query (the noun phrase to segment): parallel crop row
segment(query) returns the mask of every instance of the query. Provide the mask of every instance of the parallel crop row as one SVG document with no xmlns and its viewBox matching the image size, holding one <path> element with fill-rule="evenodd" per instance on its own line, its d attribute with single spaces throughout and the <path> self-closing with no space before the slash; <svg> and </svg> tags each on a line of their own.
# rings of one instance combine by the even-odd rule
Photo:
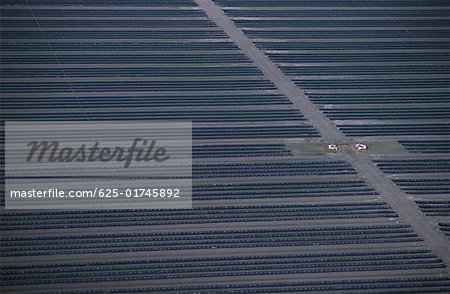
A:
<svg viewBox="0 0 450 294">
<path fill-rule="evenodd" d="M 2 77 L 6 78 L 19 77 L 39 77 L 43 78 L 67 76 L 65 77 L 87 77 L 91 76 L 102 77 L 164 77 L 203 76 L 205 75 L 226 77 L 231 75 L 236 76 L 259 76 L 263 74 L 256 68 L 251 66 L 241 66 L 237 67 L 233 66 L 228 67 L 182 67 L 172 68 L 150 67 L 109 68 L 72 68 L 64 69 L 64 73 L 58 68 L 54 68 L 50 67 L 46 68 L 26 69 L 19 69 L 15 68 L 9 69 L 4 69 L 2 72 Z"/>
<path fill-rule="evenodd" d="M 304 0 L 300 1 L 296 0 L 250 0 L 246 1 L 236 0 L 214 0 L 214 2 L 223 7 L 259 7 L 257 8 L 266 7 L 285 7 L 288 9 L 292 9 L 296 7 L 304 9 L 304 7 L 322 7 L 326 8 L 332 5 L 335 7 L 367 7 L 368 5 L 367 1 L 359 0 L 342 0 L 338 1 L 322 0 Z M 424 7 L 444 6 L 448 3 L 444 0 L 400 0 L 396 1 L 382 0 L 378 0 L 370 3 L 370 7 Z"/>
<path fill-rule="evenodd" d="M 321 27 L 305 28 L 298 28 L 286 30 L 282 28 L 268 29 L 253 29 L 244 28 L 244 31 L 249 37 L 261 39 L 276 39 L 280 40 L 289 39 L 293 40 L 312 39 L 325 39 L 322 41 L 327 41 L 332 38 L 340 39 L 344 39 L 339 41 L 345 41 L 345 39 L 376 38 L 379 39 L 390 39 L 394 40 L 400 38 L 407 38 L 408 36 L 403 28 L 373 28 L 369 30 L 362 28 L 355 28 L 351 30 L 348 30 L 340 28 L 334 28 L 330 26 L 325 28 Z M 424 38 L 428 39 L 439 38 L 446 38 L 450 32 L 450 30 L 444 27 L 445 28 L 430 28 L 426 30 L 422 30 L 413 28 L 407 33 L 413 34 L 415 38 Z"/>
<path fill-rule="evenodd" d="M 448 223 L 440 222 L 439 225 L 440 228 L 443 233 L 450 238 L 450 223 Z"/>
<path fill-rule="evenodd" d="M 267 10 L 256 10 L 234 9 L 225 8 L 224 10 L 226 14 L 232 17 L 277 17 L 289 17 L 293 18 L 310 17 L 347 17 L 345 18 L 354 17 L 378 17 L 381 15 L 392 17 L 415 17 L 419 16 L 438 17 L 436 16 L 446 17 L 450 12 L 448 9 L 434 10 L 387 10 L 383 8 L 375 9 L 365 9 L 351 10 L 343 9 L 321 10 L 304 8 L 300 9 Z M 299 1 L 300 6 L 301 2 Z"/>
<path fill-rule="evenodd" d="M 151 52 L 164 51 L 166 50 L 183 52 L 201 50 L 219 50 L 223 51 L 234 50 L 238 50 L 238 48 L 235 44 L 228 41 L 216 41 L 212 42 L 202 41 L 193 41 L 178 43 L 175 48 L 172 43 L 160 42 L 141 41 L 137 42 L 125 41 L 120 43 L 108 42 L 102 42 L 101 44 L 89 42 L 89 43 L 55 41 L 51 43 L 51 49 L 55 51 L 87 51 L 92 53 L 97 51 L 104 52 L 140 51 Z M 1 44 L 3 52 L 7 52 L 30 51 L 34 52 L 38 51 L 45 52 L 50 50 L 48 43 L 16 42 L 6 42 Z"/>
<path fill-rule="evenodd" d="M 416 201 L 416 202 L 421 210 L 429 216 L 450 216 L 450 201 L 438 201 L 418 200 L 420 201 Z"/>
<path fill-rule="evenodd" d="M 271 82 L 263 80 L 242 80 L 221 80 L 189 81 L 155 81 L 151 80 L 145 81 L 106 81 L 92 82 L 88 81 L 78 82 L 74 82 L 70 84 L 63 82 L 55 82 L 51 83 L 47 82 L 4 82 L 0 84 L 0 88 L 3 93 L 60 93 L 76 91 L 79 92 L 94 92 L 117 91 L 133 91 L 137 92 L 142 91 L 192 91 L 198 89 L 213 91 L 217 91 L 260 90 L 274 90 L 275 88 Z"/>
<path fill-rule="evenodd" d="M 283 144 L 221 144 L 217 145 L 192 145 L 192 157 L 196 158 L 240 157 L 272 156 L 292 156 L 291 151 Z"/>
<path fill-rule="evenodd" d="M 399 186 L 408 194 L 413 194 L 417 195 L 424 194 L 424 195 L 429 194 L 442 194 L 450 192 L 450 179 L 442 178 L 413 179 L 407 178 L 409 179 L 393 179 L 394 182 Z"/>
<path fill-rule="evenodd" d="M 237 230 L 197 231 L 154 233 L 99 234 L 82 235 L 78 234 L 69 234 L 50 236 L 18 237 L 3 238 L 1 242 L 2 248 L 2 256 L 58 255 L 97 253 L 126 252 L 169 250 L 186 250 L 216 248 L 243 248 L 262 247 L 328 245 L 382 243 L 416 242 L 423 240 L 407 225 L 374 225 L 370 226 L 318 227 L 313 228 L 281 229 Z"/>
<path fill-rule="evenodd" d="M 448 103 L 450 99 L 450 94 L 444 90 L 432 90 L 425 92 L 416 92 L 418 93 L 409 92 L 405 93 L 401 92 L 387 92 L 385 91 L 373 93 L 362 91 L 359 93 L 308 93 L 308 97 L 315 103 L 320 104 L 362 104 L 360 105 L 369 104 L 393 104 L 412 103 L 416 104 L 437 103 Z"/>
<path fill-rule="evenodd" d="M 321 181 L 283 182 L 264 182 L 221 184 L 205 184 L 193 186 L 193 198 L 199 200 L 239 199 L 277 198 L 296 197 L 322 197 L 345 196 L 353 196 L 374 195 L 377 193 L 362 180 L 335 180 L 329 181 L 323 180 Z"/>
<path fill-rule="evenodd" d="M 78 94 L 78 98 L 84 109 L 104 107 L 107 103 L 109 109 L 116 109 L 122 107 L 126 107 L 131 109 L 138 108 L 177 107 L 226 106 L 249 106 L 266 105 L 291 104 L 291 101 L 285 96 L 277 94 L 240 94 L 240 93 L 224 95 L 213 94 L 207 95 L 203 94 L 195 95 L 186 94 L 177 96 L 172 94 L 161 96 L 149 94 L 129 93 L 124 93 L 120 95 L 99 94 L 101 95 Z M 62 109 L 73 108 L 73 98 L 70 94 L 68 95 L 61 94 L 56 97 L 41 97 L 40 95 L 12 96 L 5 95 L 2 107 L 6 110 L 21 109 L 28 109 L 30 99 L 43 108 L 50 109 Z"/>
<path fill-rule="evenodd" d="M 184 30 L 180 28 L 172 30 L 156 31 L 149 31 L 145 30 L 139 31 L 127 31 L 115 30 L 112 28 L 108 31 L 92 29 L 88 31 L 84 30 L 56 31 L 46 31 L 45 36 L 47 39 L 56 41 L 67 40 L 87 41 L 94 42 L 98 39 L 116 40 L 126 40 L 139 39 L 145 41 L 151 40 L 170 39 L 175 41 L 178 39 L 185 39 L 189 40 L 196 39 L 202 39 L 203 42 L 206 39 L 215 39 L 219 38 L 223 39 L 227 39 L 226 34 L 220 30 L 201 30 L 201 28 L 195 31 L 189 30 Z M 2 39 L 10 41 L 24 41 L 29 42 L 29 39 L 38 40 L 42 39 L 42 33 L 38 31 L 23 30 L 21 31 L 2 31 Z"/>
<path fill-rule="evenodd" d="M 247 138 L 279 138 L 302 137 L 319 137 L 319 133 L 310 125 L 280 125 L 278 126 L 241 126 L 207 127 L 197 127 L 193 129 L 193 139 L 224 139 Z"/>
<path fill-rule="evenodd" d="M 202 164 L 194 164 L 192 171 L 194 178 L 236 177 L 276 176 L 312 175 L 346 174 L 356 174 L 355 170 L 346 161 L 293 161 L 295 160 L 287 162 L 267 162 L 245 163 Z"/>
<path fill-rule="evenodd" d="M 391 65 L 379 66 L 371 66 L 367 65 L 363 66 L 342 66 L 338 67 L 334 66 L 325 66 L 322 64 L 315 66 L 310 65 L 306 66 L 302 65 L 298 66 L 288 65 L 290 66 L 280 66 L 281 69 L 288 74 L 292 75 L 307 76 L 316 76 L 337 75 L 335 74 L 350 75 L 357 74 L 372 75 L 401 74 L 421 74 L 426 73 L 433 74 L 446 74 L 450 73 L 450 66 L 442 66 L 435 68 L 431 68 L 425 65 L 403 65 L 395 66 Z M 446 45 L 450 47 L 450 44 Z"/>
<path fill-rule="evenodd" d="M 2 0 L 2 5 L 8 6 L 6 5 L 39 6 L 43 5 L 50 6 L 57 6 L 61 7 L 72 5 L 87 7 L 92 6 L 122 6 L 131 7 L 135 6 L 139 7 L 146 6 L 162 6 L 171 5 L 186 7 L 190 7 L 195 6 L 192 0 L 152 0 L 151 2 L 143 0 L 127 0 L 125 4 L 123 0 L 104 0 L 98 3 L 89 1 L 79 0 L 67 0 L 63 1 L 57 0 Z"/>
<path fill-rule="evenodd" d="M 372 124 L 368 125 L 342 124 L 338 124 L 338 127 L 348 136 L 354 137 L 355 136 L 407 136 L 405 135 L 440 136 L 444 135 L 446 136 L 450 134 L 450 124 L 444 123 L 424 123 L 416 124 L 410 123 L 412 124 Z"/>
<path fill-rule="evenodd" d="M 294 83 L 302 88 L 313 89 L 323 89 L 321 90 L 330 89 L 384 89 L 389 88 L 389 89 L 426 88 L 443 88 L 450 83 L 450 79 L 438 76 L 436 77 L 428 77 L 424 76 L 423 78 L 393 78 L 389 79 L 379 78 L 375 79 L 371 78 L 357 78 L 345 79 L 335 78 L 324 80 L 321 79 L 307 80 L 300 79 L 294 80 Z M 402 54 L 403 57 L 397 56 L 393 56 L 394 59 L 405 58 Z M 367 57 L 361 57 L 366 61 Z M 411 57 L 415 59 L 422 57 Z"/>
<path fill-rule="evenodd" d="M 412 153 L 450 153 L 450 140 L 400 140 L 399 143 L 403 145 L 405 149 Z"/>
<path fill-rule="evenodd" d="M 216 126 L 206 127 L 199 124 L 193 127 L 192 134 L 193 140 L 213 139 L 217 139 L 221 140 L 226 139 L 237 139 L 242 138 L 246 139 L 251 138 L 275 138 L 310 137 L 319 137 L 319 133 L 310 125 L 259 125 L 239 126 L 235 125 L 223 126 Z M 66 119 L 70 118 L 72 120 L 85 120 L 82 117 L 73 115 L 73 117 L 65 116 Z M 149 120 L 152 117 L 144 115 L 140 118 Z M 125 114 L 120 120 L 126 120 L 127 116 Z M 0 134 L 4 134 L 4 131 L 0 130 Z M 0 142 L 4 142 L 4 139 L 0 138 Z M 98 120 L 106 120 L 106 118 L 101 118 Z M 139 119 L 136 116 L 132 119 Z M 26 120 L 25 117 L 22 119 Z"/>
<path fill-rule="evenodd" d="M 51 264 L 47 265 L 4 267 L 1 270 L 3 286 L 16 285 L 24 285 L 58 283 L 74 283 L 112 281 L 146 280 L 229 276 L 242 276 L 272 274 L 287 274 L 364 271 L 389 270 L 393 271 L 409 269 L 440 268 L 444 267 L 443 262 L 428 250 L 398 250 L 394 251 L 383 251 L 352 253 L 298 254 L 288 255 L 250 256 L 211 258 L 155 260 L 147 260 L 116 262 L 89 262 L 66 264 Z"/>
<path fill-rule="evenodd" d="M 93 10 L 81 9 L 65 8 L 57 9 L 35 8 L 32 10 L 18 9 L 6 6 L 7 7 L 2 7 L 1 14 L 2 17 L 53 17 L 57 15 L 60 17 L 206 17 L 206 14 L 202 10 L 194 9 L 156 9 L 152 10 L 134 9 L 123 9 L 119 10 L 103 9 Z"/>
<path fill-rule="evenodd" d="M 106 210 L 50 212 L 22 212 L 18 213 L 10 212 L 4 213 L 0 216 L 2 223 L 2 230 L 52 229 L 67 228 L 101 227 L 128 226 L 190 224 L 219 223 L 230 222 L 271 221 L 284 221 L 322 219 L 343 219 L 389 217 L 396 217 L 397 215 L 387 204 L 379 202 L 350 202 L 352 203 L 324 204 L 282 205 L 258 205 L 236 206 L 212 206 L 189 209 L 163 210 Z"/>
<path fill-rule="evenodd" d="M 155 20 L 149 19 L 102 19 L 85 19 L 81 18 L 79 19 L 64 19 L 64 27 L 69 28 L 82 28 L 89 27 L 94 29 L 100 26 L 106 28 L 139 28 L 144 26 L 166 28 L 193 27 L 212 27 L 216 26 L 208 19 L 189 20 L 191 19 L 184 20 L 182 19 Z M 32 18 L 30 19 L 1 19 L 0 24 L 3 28 L 20 28 L 25 30 L 33 28 L 38 28 L 36 21 Z M 61 27 L 61 19 L 48 19 L 44 18 L 39 20 L 39 27 L 44 28 L 56 28 Z"/>
<path fill-rule="evenodd" d="M 450 119 L 450 108 L 443 106 L 441 107 L 410 107 L 406 108 L 402 107 L 396 108 L 391 107 L 389 108 L 347 108 L 325 109 L 321 109 L 322 112 L 327 115 L 330 119 L 337 120 L 369 119 L 416 119 L 418 116 L 421 119 Z"/>
<path fill-rule="evenodd" d="M 406 159 L 374 160 L 374 161 L 381 170 L 386 173 L 443 173 L 450 172 L 450 159 L 443 158 L 441 159 Z"/>
<path fill-rule="evenodd" d="M 2 55 L 0 60 L 2 65 L 19 64 L 25 64 L 29 66 L 40 64 L 48 65 L 55 64 L 118 64 L 141 64 L 179 64 L 179 65 L 191 63 L 196 64 L 211 64 L 215 65 L 223 63 L 250 63 L 250 60 L 245 56 L 239 53 L 223 53 L 205 52 L 201 54 L 179 54 L 179 52 L 161 54 L 143 54 L 139 52 L 136 54 L 126 54 L 120 52 L 111 54 L 85 54 L 79 55 L 59 54 L 57 61 L 53 54 L 40 54 L 36 56 L 13 54 L 15 55 Z"/>
<path fill-rule="evenodd" d="M 302 42 L 296 41 L 277 42 L 261 41 L 256 43 L 259 48 L 263 50 L 310 50 L 349 49 L 353 50 L 362 49 L 406 49 L 423 48 L 423 41 L 411 40 L 400 42 L 384 41 L 380 40 L 376 42 L 353 41 L 337 42 L 333 42 L 325 40 L 312 40 L 306 41 Z M 342 69 L 355 70 L 374 69 L 370 72 L 377 72 L 378 69 L 386 67 L 394 70 L 396 67 L 385 65 L 387 66 L 375 66 L 371 67 L 365 66 L 342 66 Z M 427 44 L 432 48 L 446 48 L 450 45 L 450 41 L 427 41 Z M 307 70 L 315 69 L 313 67 L 303 66 L 283 66 L 281 67 L 286 73 L 291 74 L 290 70 L 302 69 Z M 404 65 L 399 67 L 400 69 L 409 67 L 426 70 L 431 68 L 429 66 L 423 65 L 414 65 L 408 66 Z M 335 71 L 332 66 L 328 66 L 324 65 L 323 68 Z M 255 31 L 254 34 L 261 33 L 261 31 Z M 320 35 L 322 32 L 318 31 L 316 35 Z M 446 65 L 441 66 L 446 69 Z M 440 12 L 435 10 L 433 13 Z M 289 31 L 284 32 L 289 34 Z"/>
<path fill-rule="evenodd" d="M 374 19 L 343 19 L 330 17 L 323 19 L 316 19 L 312 18 L 308 19 L 286 19 L 282 20 L 278 19 L 266 19 L 255 22 L 254 20 L 240 19 L 235 19 L 234 22 L 238 25 L 247 28 L 286 28 L 284 27 L 293 28 L 304 28 L 309 26 L 338 27 L 344 27 L 348 28 L 359 27 L 381 27 L 386 25 L 386 19 L 381 17 Z M 390 27 L 417 26 L 427 27 L 444 26 L 448 26 L 450 22 L 449 20 L 443 17 L 442 19 L 402 19 L 400 18 L 388 23 Z"/>
<path fill-rule="evenodd" d="M 105 111 L 98 111 L 86 112 L 92 120 L 138 120 L 142 119 L 153 120 L 163 120 L 167 119 L 176 120 L 188 120 L 194 122 L 256 122 L 279 121 L 303 121 L 304 119 L 301 113 L 295 109 L 289 109 L 277 110 L 267 109 L 263 111 L 259 110 L 254 110 L 236 109 L 224 110 L 187 110 L 189 111 L 170 109 L 162 111 L 152 110 L 141 110 L 129 111 L 124 114 L 123 112 Z M 79 117 L 79 110 L 75 107 L 72 111 L 62 112 L 59 110 L 47 111 L 46 116 L 46 120 L 61 120 L 70 117 Z M 42 117 L 42 113 L 36 111 L 31 107 L 22 110 L 24 114 L 20 115 L 14 113 L 4 116 L 5 119 L 17 119 L 28 120 Z"/>
<path fill-rule="evenodd" d="M 432 293 L 446 293 L 450 292 L 450 279 L 446 277 L 414 277 L 412 278 L 383 278 L 361 279 L 353 279 L 322 281 L 276 282 L 238 284 L 214 285 L 178 286 L 156 287 L 131 287 L 108 290 L 109 293 L 173 293 L 198 294 L 223 293 L 232 294 L 253 293 L 257 294 L 264 293 L 318 293 L 322 292 L 327 293 L 342 293 L 357 294 L 364 293 L 379 294 L 391 293 L 415 293 L 419 294 Z M 94 294 L 104 293 L 104 290 L 93 290 L 85 293 Z"/>
</svg>

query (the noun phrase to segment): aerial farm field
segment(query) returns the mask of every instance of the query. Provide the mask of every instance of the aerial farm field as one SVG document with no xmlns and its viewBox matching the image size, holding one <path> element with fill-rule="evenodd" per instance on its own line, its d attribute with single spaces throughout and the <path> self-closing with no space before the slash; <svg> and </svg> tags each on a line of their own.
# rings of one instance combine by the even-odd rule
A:
<svg viewBox="0 0 450 294">
<path fill-rule="evenodd" d="M 192 154 L 193 208 L 163 210 L 141 209 L 90 210 L 12 210 L 1 208 L 1 293 L 290 293 L 450 293 L 450 2 L 442 0 L 132 0 L 2 0 L 1 5 L 1 99 L 2 123 L 9 120 L 54 121 L 107 121 L 192 120 Z"/>
</svg>

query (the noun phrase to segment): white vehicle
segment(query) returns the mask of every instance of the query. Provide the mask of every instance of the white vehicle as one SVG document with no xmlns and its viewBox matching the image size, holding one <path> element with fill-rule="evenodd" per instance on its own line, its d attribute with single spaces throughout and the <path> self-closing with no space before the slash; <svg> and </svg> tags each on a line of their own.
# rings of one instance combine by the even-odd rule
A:
<svg viewBox="0 0 450 294">
<path fill-rule="evenodd" d="M 357 143 L 355 146 L 356 149 L 360 151 L 367 150 L 368 146 L 367 148 L 367 145 L 361 143 Z"/>
<path fill-rule="evenodd" d="M 335 144 L 329 144 L 328 147 L 329 150 L 337 151 L 338 150 L 338 146 Z"/>
</svg>

